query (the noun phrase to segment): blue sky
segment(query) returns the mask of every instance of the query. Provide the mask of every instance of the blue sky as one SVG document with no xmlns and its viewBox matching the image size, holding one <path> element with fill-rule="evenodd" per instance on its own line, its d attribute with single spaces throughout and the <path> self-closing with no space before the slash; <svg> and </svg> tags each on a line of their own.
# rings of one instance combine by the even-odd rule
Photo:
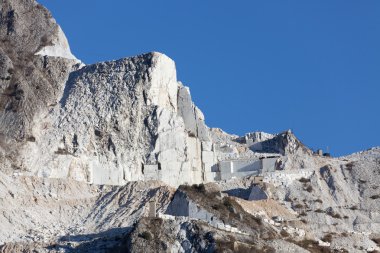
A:
<svg viewBox="0 0 380 253">
<path fill-rule="evenodd" d="M 110 1 L 86 0 L 40 0 L 52 13 L 68 37 L 73 53 L 87 64 L 130 56 L 152 51 L 158 51 L 166 54 L 176 61 L 178 78 L 191 89 L 193 99 L 205 114 L 207 124 L 212 127 L 219 127 L 230 133 L 241 134 L 258 130 L 274 133 L 290 129 L 307 145 L 313 148 L 329 149 L 333 155 L 343 155 L 380 145 L 380 0 L 357 1 L 349 0 L 318 1 L 288 0 L 259 1 L 193 0 L 189 1 L 167 0 L 114 0 Z"/>
</svg>

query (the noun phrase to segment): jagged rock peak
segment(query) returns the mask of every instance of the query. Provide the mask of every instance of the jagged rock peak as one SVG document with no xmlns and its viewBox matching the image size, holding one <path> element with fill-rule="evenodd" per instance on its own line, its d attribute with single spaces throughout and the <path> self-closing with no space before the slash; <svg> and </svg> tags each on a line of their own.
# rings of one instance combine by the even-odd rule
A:
<svg viewBox="0 0 380 253">
<path fill-rule="evenodd" d="M 65 84 L 70 72 L 78 68 L 78 61 L 70 52 L 66 38 L 48 10 L 34 0 L 0 0 L 0 7 L 0 135 L 1 139 L 0 146 L 0 169 L 12 159 L 12 167 L 19 167 L 18 152 L 27 140 L 33 140 L 32 130 L 40 120 L 62 95 Z M 55 52 L 54 57 L 51 56 Z"/>
<path fill-rule="evenodd" d="M 294 154 L 300 151 L 306 154 L 311 155 L 313 152 L 302 143 L 294 134 L 290 129 L 283 132 L 276 134 L 271 134 L 263 132 L 254 132 L 248 133 L 243 136 L 236 138 L 235 141 L 246 144 L 249 146 L 251 150 L 255 152 L 278 153 L 284 155 Z"/>
<path fill-rule="evenodd" d="M 16 54 L 27 55 L 34 54 L 51 56 L 77 60 L 72 54 L 65 35 L 48 10 L 40 4 L 33 0 L 11 0 L 1 0 L 0 18 L 1 22 L 0 27 L 0 35 L 2 46 Z"/>
</svg>

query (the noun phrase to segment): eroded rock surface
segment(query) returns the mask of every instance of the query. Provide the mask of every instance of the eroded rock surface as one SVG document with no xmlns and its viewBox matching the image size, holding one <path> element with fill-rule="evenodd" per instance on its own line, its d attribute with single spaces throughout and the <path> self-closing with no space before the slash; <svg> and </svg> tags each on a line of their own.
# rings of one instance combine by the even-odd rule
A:
<svg viewBox="0 0 380 253">
<path fill-rule="evenodd" d="M 335 158 L 311 150 L 299 141 L 291 131 L 274 134 L 255 132 L 240 136 L 229 134 L 220 129 L 206 127 L 204 116 L 192 101 L 189 88 L 178 81 L 174 61 L 163 54 L 155 52 L 86 66 L 72 55 L 65 35 L 47 10 L 33 0 L 0 0 L 0 252 L 7 252 L 157 252 L 329 252 L 374 252 L 380 250 L 380 148 L 375 148 L 345 157 Z"/>
<path fill-rule="evenodd" d="M 55 178 L 70 178 L 91 183 L 104 184 L 124 184 L 129 181 L 149 179 L 162 180 L 172 185 L 178 185 L 184 183 L 199 183 L 205 180 L 205 165 L 212 166 L 214 162 L 212 156 L 207 160 L 202 157 L 202 142 L 209 142 L 209 133 L 200 110 L 192 103 L 189 89 L 177 82 L 175 64 L 171 59 L 161 53 L 150 53 L 134 57 L 90 65 L 85 67 L 72 55 L 64 34 L 46 9 L 35 2 L 31 1 L 2 1 L 1 18 L 0 76 L 1 74 L 0 125 L 2 170 L 11 173 L 15 171 L 21 174 Z"/>
<path fill-rule="evenodd" d="M 58 44 L 63 44 L 67 42 L 60 28 L 47 10 L 42 6 L 31 0 L 19 1 L 2 0 L 0 10 L 0 166 L 1 170 L 10 172 L 18 168 L 27 167 L 21 161 L 19 151 L 26 143 L 35 141 L 33 134 L 33 129 L 38 126 L 39 121 L 46 116 L 48 112 L 59 100 L 62 95 L 65 83 L 71 71 L 79 67 L 77 59 L 71 55 L 68 45 L 63 50 L 65 56 L 70 55 L 69 58 L 47 56 L 42 53 L 38 55 L 35 54 L 47 47 L 53 47 Z"/>
</svg>

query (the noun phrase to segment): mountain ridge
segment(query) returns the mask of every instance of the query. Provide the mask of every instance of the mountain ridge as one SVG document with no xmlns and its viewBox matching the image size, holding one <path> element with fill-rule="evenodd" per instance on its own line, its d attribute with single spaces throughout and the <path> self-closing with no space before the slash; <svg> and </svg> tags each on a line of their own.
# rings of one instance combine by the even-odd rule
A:
<svg viewBox="0 0 380 253">
<path fill-rule="evenodd" d="M 64 34 L 46 9 L 32 0 L 1 0 L 0 39 L 0 252 L 248 252 L 380 252 L 380 147 L 342 157 L 332 157 L 320 151 L 314 152 L 304 144 L 289 130 L 275 134 L 252 132 L 240 137 L 206 125 L 204 115 L 192 100 L 189 88 L 178 81 L 175 62 L 164 54 L 157 52 L 86 65 L 72 55 Z"/>
</svg>

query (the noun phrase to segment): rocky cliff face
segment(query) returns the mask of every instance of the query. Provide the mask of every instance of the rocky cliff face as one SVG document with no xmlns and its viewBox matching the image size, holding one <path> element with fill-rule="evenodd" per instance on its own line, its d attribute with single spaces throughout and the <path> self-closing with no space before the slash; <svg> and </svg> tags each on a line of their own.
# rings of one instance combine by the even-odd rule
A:
<svg viewBox="0 0 380 253">
<path fill-rule="evenodd" d="M 375 148 L 345 157 L 335 158 L 314 153 L 297 139 L 291 131 L 275 134 L 256 132 L 240 136 L 228 134 L 217 128 L 211 129 L 206 126 L 202 112 L 193 104 L 189 89 L 177 80 L 175 63 L 165 55 L 156 52 L 86 66 L 73 56 L 63 32 L 46 9 L 32 0 L 0 0 L 0 252 L 125 252 L 264 252 L 375 252 L 380 249 L 380 187 L 380 148 Z M 183 184 L 189 184 L 178 189 L 172 188 Z M 156 203 L 153 212 L 151 203 Z M 260 173 L 256 178 L 252 173 Z"/>
<path fill-rule="evenodd" d="M 122 185 L 129 181 L 142 180 L 161 180 L 173 186 L 213 181 L 218 178 L 215 167 L 218 161 L 232 159 L 259 158 L 258 152 L 264 154 L 275 153 L 285 157 L 289 155 L 311 155 L 310 151 L 289 132 L 273 135 L 262 133 L 254 133 L 240 138 L 210 129 L 205 125 L 203 113 L 192 103 L 189 88 L 177 81 L 175 63 L 165 55 L 158 53 L 153 53 L 85 66 L 71 54 L 67 41 L 62 31 L 45 8 L 33 1 L 3 1 L 1 18 L 1 85 L 2 93 L 0 101 L 0 134 L 1 138 L 0 147 L 1 170 L 10 173 L 55 178 L 69 178 L 90 183 Z"/>
<path fill-rule="evenodd" d="M 100 184 L 123 184 L 128 181 L 151 179 L 160 179 L 172 185 L 194 182 L 202 182 L 202 170 L 201 143 L 208 140 L 208 130 L 198 110 L 192 103 L 189 90 L 177 82 L 174 62 L 165 55 L 158 53 L 150 53 L 140 56 L 86 66 L 71 73 L 59 102 L 39 124 L 34 130 L 33 135 L 37 141 L 28 144 L 24 153 L 24 163 L 29 165 L 28 170 L 35 175 L 52 177 L 69 178 Z M 35 151 L 32 155 L 30 149 Z"/>
<path fill-rule="evenodd" d="M 13 1 L 1 0 L 0 5 L 0 162 L 2 170 L 9 171 L 26 166 L 19 161 L 19 151 L 25 143 L 35 141 L 32 131 L 62 95 L 65 84 L 70 72 L 77 67 L 78 61 L 71 54 L 65 37 L 59 27 L 46 9 L 34 1 Z M 48 55 L 40 55 L 41 51 L 47 53 L 47 48 L 53 48 L 59 45 L 66 45 L 61 47 L 60 57 L 52 57 Z"/>
<path fill-rule="evenodd" d="M 184 183 L 201 183 L 204 179 L 205 163 L 212 167 L 213 157 L 203 160 L 202 151 L 212 151 L 201 147 L 206 147 L 209 140 L 209 133 L 200 110 L 192 103 L 189 89 L 177 81 L 175 63 L 165 55 L 158 53 L 152 53 L 124 59 L 84 66 L 71 54 L 67 41 L 62 31 L 45 8 L 33 1 L 3 1 L 1 17 L 1 83 L 2 95 L 0 101 L 0 125 L 2 164 L 3 171 L 57 178 L 70 178 L 91 183 L 104 184 L 123 184 L 128 181 L 150 179 L 160 179 L 172 185 L 178 185 Z"/>
</svg>

